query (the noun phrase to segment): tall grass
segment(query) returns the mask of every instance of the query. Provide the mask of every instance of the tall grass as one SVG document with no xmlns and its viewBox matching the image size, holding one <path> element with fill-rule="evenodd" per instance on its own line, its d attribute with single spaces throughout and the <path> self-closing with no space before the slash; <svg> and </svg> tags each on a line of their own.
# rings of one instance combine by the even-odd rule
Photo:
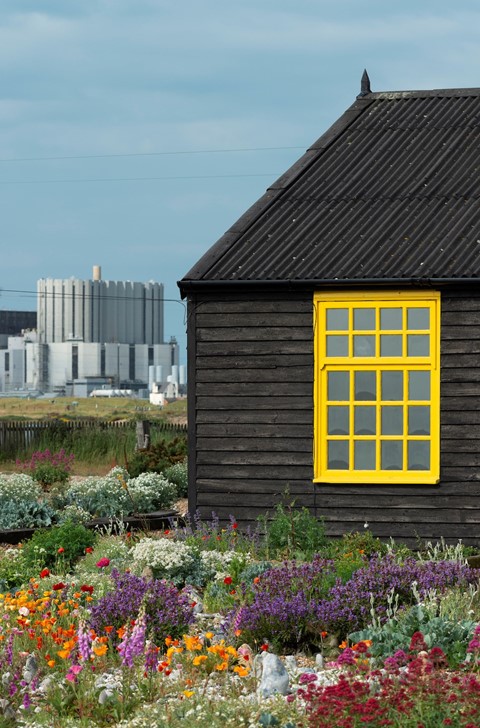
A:
<svg viewBox="0 0 480 728">
<path fill-rule="evenodd" d="M 73 453 L 75 457 L 73 472 L 79 474 L 91 471 L 93 475 L 98 469 L 110 467 L 114 464 L 125 465 L 135 452 L 136 442 L 135 421 L 123 427 L 107 427 L 100 425 L 71 429 L 64 427 L 57 423 L 49 429 L 39 431 L 27 446 L 16 448 L 15 452 L 5 452 L 0 455 L 0 460 L 4 460 L 5 465 L 13 466 L 15 460 L 23 461 L 30 458 L 34 451 L 50 449 L 53 453 L 63 448 L 68 454 Z M 176 437 L 186 436 L 185 432 L 167 427 L 161 423 L 151 423 L 150 430 L 151 443 L 154 444 L 162 440 L 169 441 Z"/>
</svg>

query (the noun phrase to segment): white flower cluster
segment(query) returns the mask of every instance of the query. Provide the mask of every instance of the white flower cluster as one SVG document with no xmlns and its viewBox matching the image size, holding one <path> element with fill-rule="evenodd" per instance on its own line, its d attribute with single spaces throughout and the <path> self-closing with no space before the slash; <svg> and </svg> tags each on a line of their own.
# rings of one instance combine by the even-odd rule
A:
<svg viewBox="0 0 480 728">
<path fill-rule="evenodd" d="M 7 500 L 9 501 L 22 502 L 26 500 L 38 500 L 42 495 L 42 490 L 40 484 L 28 475 L 15 473 L 11 475 L 0 475 L 0 501 Z"/>
<path fill-rule="evenodd" d="M 147 567 L 151 568 L 158 576 L 165 578 L 169 578 L 189 568 L 192 564 L 194 560 L 194 556 L 190 548 L 184 543 L 163 538 L 163 539 L 144 538 L 138 542 L 131 552 L 133 563 L 132 567 L 133 571 L 140 573 Z"/>
<path fill-rule="evenodd" d="M 175 485 L 167 480 L 162 474 L 150 472 L 141 474 L 137 477 L 128 481 L 128 489 L 131 498 L 135 505 L 135 511 L 145 513 L 171 506 L 175 499 L 176 495 L 176 489 Z"/>
<path fill-rule="evenodd" d="M 88 477 L 83 480 L 71 484 L 66 494 L 67 503 L 76 505 L 93 516 L 106 517 L 113 517 L 125 514 L 150 512 L 171 506 L 175 499 L 176 491 L 175 485 L 167 480 L 162 474 L 154 473 L 143 473 L 135 478 L 131 478 L 126 470 L 116 466 L 105 477 Z"/>
<path fill-rule="evenodd" d="M 71 484 L 66 494 L 67 504 L 75 504 L 93 516 L 108 517 L 113 517 L 127 511 L 128 509 L 127 504 L 128 496 L 120 478 L 109 473 L 108 475 L 102 478 L 92 476 Z"/>
</svg>

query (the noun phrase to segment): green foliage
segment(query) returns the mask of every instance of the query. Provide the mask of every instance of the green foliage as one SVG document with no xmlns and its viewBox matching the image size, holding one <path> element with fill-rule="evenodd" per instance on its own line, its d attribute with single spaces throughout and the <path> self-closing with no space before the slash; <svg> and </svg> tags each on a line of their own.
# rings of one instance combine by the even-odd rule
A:
<svg viewBox="0 0 480 728">
<path fill-rule="evenodd" d="M 358 642 L 364 640 L 373 640 L 369 650 L 374 659 L 381 661 L 401 650 L 407 653 L 410 645 L 411 639 L 415 632 L 421 632 L 428 648 L 440 647 L 446 656 L 451 668 L 456 667 L 465 659 L 468 642 L 472 638 L 476 623 L 471 620 L 456 620 L 434 615 L 421 604 L 417 604 L 407 610 L 396 614 L 393 618 L 380 627 L 376 625 L 350 634 L 349 639 L 353 642 Z"/>
<path fill-rule="evenodd" d="M 133 478 L 140 474 L 146 472 L 154 472 L 161 473 L 171 466 L 184 461 L 187 453 L 187 442 L 185 437 L 176 437 L 169 441 L 163 440 L 151 445 L 147 448 L 138 450 L 131 455 L 128 460 L 128 470 Z"/>
<path fill-rule="evenodd" d="M 235 590 L 232 585 L 228 585 L 221 581 L 214 581 L 209 582 L 203 594 L 203 602 L 206 611 L 212 613 L 226 613 L 232 609 L 236 605 L 235 594 L 230 593 Z"/>
<path fill-rule="evenodd" d="M 187 497 L 188 491 L 188 461 L 186 459 L 173 465 L 172 465 L 164 470 L 163 474 L 167 480 L 176 486 L 176 493 L 178 498 L 183 498 Z"/>
<path fill-rule="evenodd" d="M 378 538 L 374 536 L 368 529 L 362 532 L 351 532 L 343 535 L 341 539 L 333 543 L 332 556 L 339 556 L 347 554 L 360 554 L 369 558 L 375 554 L 386 554 L 388 550 L 387 545 Z"/>
<path fill-rule="evenodd" d="M 258 521 L 264 525 L 265 550 L 267 558 L 308 559 L 316 553 L 322 552 L 328 544 L 323 521 L 312 516 L 307 508 L 295 509 L 294 502 L 285 507 L 282 503 L 276 506 L 274 518 L 270 520 L 266 517 L 260 517 Z"/>
<path fill-rule="evenodd" d="M 47 567 L 62 571 L 66 571 L 71 568 L 76 561 L 85 554 L 85 548 L 94 546 L 96 539 L 96 535 L 81 524 L 75 524 L 68 521 L 61 525 L 37 531 L 25 544 L 23 548 L 23 557 L 27 566 L 41 568 Z M 59 555 L 59 549 L 64 550 Z"/>
</svg>

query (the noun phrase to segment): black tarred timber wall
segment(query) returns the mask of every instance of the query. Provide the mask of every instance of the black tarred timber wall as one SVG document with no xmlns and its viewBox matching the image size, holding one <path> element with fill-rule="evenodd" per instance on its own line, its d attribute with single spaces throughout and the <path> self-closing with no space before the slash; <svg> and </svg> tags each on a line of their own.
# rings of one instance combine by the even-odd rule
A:
<svg viewBox="0 0 480 728">
<path fill-rule="evenodd" d="M 312 292 L 297 294 L 197 295 L 189 297 L 189 459 L 190 475 L 189 500 L 191 513 L 197 510 L 207 520 L 213 511 L 224 521 L 232 514 L 242 527 L 254 522 L 283 499 L 287 485 L 290 494 L 286 501 L 308 507 L 315 516 L 324 518 L 328 535 L 339 536 L 346 531 L 363 530 L 366 522 L 375 536 L 403 541 L 413 546 L 424 540 L 445 539 L 478 546 L 480 542 L 480 300 L 472 291 L 442 291 L 441 362 L 441 481 L 438 485 L 313 484 L 313 335 Z"/>
</svg>

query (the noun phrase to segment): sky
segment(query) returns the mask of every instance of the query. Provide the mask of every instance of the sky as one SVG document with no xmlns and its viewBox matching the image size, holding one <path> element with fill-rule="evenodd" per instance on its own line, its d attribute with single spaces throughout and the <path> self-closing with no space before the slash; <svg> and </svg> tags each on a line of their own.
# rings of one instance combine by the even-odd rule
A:
<svg viewBox="0 0 480 728">
<path fill-rule="evenodd" d="M 91 279 L 93 265 L 101 265 L 103 279 L 163 282 L 165 289 L 165 339 L 175 336 L 181 345 L 181 363 L 185 363 L 186 323 L 177 283 L 203 254 L 326 129 L 356 100 L 364 67 L 368 71 L 373 91 L 387 91 L 480 86 L 480 3 L 476 0 L 401 0 L 185 0 L 1 0 L 0 11 L 0 310 L 36 310 L 36 283 L 40 277 Z"/>
</svg>

